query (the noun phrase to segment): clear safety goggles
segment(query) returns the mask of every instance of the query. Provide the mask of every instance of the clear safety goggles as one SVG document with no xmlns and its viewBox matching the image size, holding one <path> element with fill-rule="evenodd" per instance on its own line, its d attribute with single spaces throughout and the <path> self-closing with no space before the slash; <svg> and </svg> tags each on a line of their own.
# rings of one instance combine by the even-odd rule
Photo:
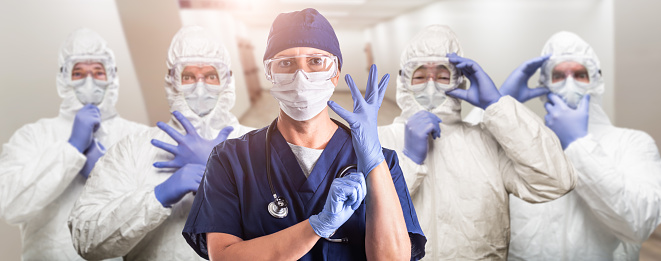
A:
<svg viewBox="0 0 661 261">
<path fill-rule="evenodd" d="M 218 60 L 204 58 L 206 59 L 188 59 L 179 61 L 174 64 L 173 68 L 169 70 L 170 79 L 178 91 L 182 92 L 191 91 L 198 82 L 204 82 L 206 87 L 215 90 L 219 90 L 230 83 L 231 79 L 231 71 L 225 63 Z"/>
<path fill-rule="evenodd" d="M 338 70 L 338 60 L 336 56 L 330 55 L 321 55 L 313 54 L 311 55 L 304 55 L 281 57 L 274 58 L 265 60 L 264 63 L 266 78 L 273 83 L 286 84 L 293 82 L 297 72 L 302 72 L 305 77 L 311 81 L 325 81 L 337 76 Z M 313 78 L 312 74 L 316 75 Z"/>
<path fill-rule="evenodd" d="M 454 64 L 450 63 L 448 57 L 422 57 L 409 60 L 400 71 L 400 75 L 405 84 L 413 92 L 422 91 L 426 83 L 430 80 L 434 82 L 437 87 L 443 90 L 456 89 L 463 80 L 462 74 L 457 70 Z"/>
<path fill-rule="evenodd" d="M 562 55 L 560 56 L 553 56 L 542 65 L 542 84 L 548 87 L 551 87 L 563 85 L 567 79 L 571 79 L 578 85 L 582 87 L 589 87 L 598 85 L 602 81 L 601 76 L 601 72 L 596 63 L 592 58 L 581 56 Z M 585 69 L 571 70 L 563 70 L 557 67 L 566 62 L 574 62 L 582 65 Z"/>
<path fill-rule="evenodd" d="M 116 76 L 116 67 L 110 67 L 111 61 L 107 56 L 73 56 L 68 58 L 60 69 L 60 73 L 62 74 L 62 78 L 71 86 L 78 85 L 90 76 L 98 84 L 106 85 L 114 80 Z M 99 63 L 103 67 L 103 71 L 91 69 L 79 69 L 75 66 L 82 63 L 83 64 L 90 64 Z"/>
</svg>

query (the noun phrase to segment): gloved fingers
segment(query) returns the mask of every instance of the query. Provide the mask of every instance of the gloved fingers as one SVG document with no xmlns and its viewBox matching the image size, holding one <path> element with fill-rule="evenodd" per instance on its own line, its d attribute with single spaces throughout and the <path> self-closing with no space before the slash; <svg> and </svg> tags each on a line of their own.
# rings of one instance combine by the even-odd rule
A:
<svg viewBox="0 0 661 261">
<path fill-rule="evenodd" d="M 165 132 L 176 141 L 179 143 L 181 143 L 184 137 L 183 135 L 170 126 L 165 123 L 161 122 L 157 122 L 157 126 L 162 130 Z"/>
<path fill-rule="evenodd" d="M 578 107 L 577 105 L 577 110 L 579 110 L 582 112 L 587 113 L 585 114 L 589 113 L 589 107 L 590 99 L 591 99 L 590 95 L 584 95 L 579 103 Z"/>
<path fill-rule="evenodd" d="M 521 71 L 525 73 L 525 74 L 529 79 L 543 64 L 543 63 L 547 61 L 551 55 L 550 54 L 548 55 L 542 56 L 531 59 L 525 62 L 521 66 Z"/>
<path fill-rule="evenodd" d="M 529 94 L 527 98 L 530 99 L 544 95 L 545 95 L 551 92 L 550 91 L 547 87 L 536 87 L 538 88 L 534 88 L 530 89 Z"/>
<path fill-rule="evenodd" d="M 99 131 L 98 130 L 100 127 L 100 119 L 96 120 L 98 119 L 95 119 L 93 125 L 93 132 Z"/>
<path fill-rule="evenodd" d="M 547 117 L 549 113 L 550 115 L 553 110 L 553 105 L 549 102 L 548 102 L 544 104 L 544 106 L 548 114 L 547 113 Z"/>
<path fill-rule="evenodd" d="M 157 162 L 153 163 L 153 166 L 157 168 L 181 168 L 182 166 L 179 162 L 172 160 L 171 161 L 161 162 Z"/>
<path fill-rule="evenodd" d="M 177 151 L 177 146 L 155 139 L 152 139 L 151 142 L 152 145 L 156 147 L 160 148 L 175 155 L 177 154 L 178 150 Z"/>
<path fill-rule="evenodd" d="M 95 138 L 95 142 L 98 146 L 100 151 L 102 151 L 104 153 L 106 152 L 106 148 L 97 140 Z"/>
<path fill-rule="evenodd" d="M 355 121 L 353 118 L 353 113 L 349 112 L 333 101 L 328 101 L 327 103 L 330 108 L 337 114 L 342 118 L 349 123 L 350 126 L 354 125 Z"/>
<path fill-rule="evenodd" d="M 354 112 L 364 100 L 364 99 L 360 91 L 356 86 L 355 83 L 352 78 L 348 73 L 345 77 L 345 81 L 347 84 L 350 90 L 352 96 L 353 104 L 353 110 Z"/>
<path fill-rule="evenodd" d="M 568 108 L 568 107 L 562 99 L 561 97 L 553 93 L 549 93 L 548 96 L 549 100 L 554 106 L 558 106 L 561 108 Z"/>
<path fill-rule="evenodd" d="M 552 117 L 550 113 L 546 114 L 544 118 L 546 126 L 550 126 L 552 123 Z"/>
<path fill-rule="evenodd" d="M 215 140 L 214 140 L 216 145 L 217 144 L 226 140 L 229 135 L 234 129 L 232 126 L 227 126 L 221 130 Z"/>
<path fill-rule="evenodd" d="M 375 64 L 372 64 L 370 68 L 367 85 L 366 88 L 365 100 L 368 104 L 372 104 L 377 97 L 378 99 L 378 88 L 377 83 L 378 71 Z"/>
<path fill-rule="evenodd" d="M 431 135 L 433 139 L 440 138 L 441 131 L 439 123 L 440 125 L 440 121 L 441 123 L 440 119 L 438 121 L 434 121 L 432 122 Z"/>
<path fill-rule="evenodd" d="M 363 173 L 359 172 L 353 172 L 348 175 L 345 177 L 357 182 L 360 186 L 360 190 L 362 193 L 358 194 L 362 197 L 360 197 L 361 201 L 366 195 L 367 190 L 365 177 Z"/>
<path fill-rule="evenodd" d="M 357 209 L 362 201 L 362 196 L 364 193 L 363 187 L 361 183 L 360 179 L 354 179 L 354 177 L 348 176 L 340 179 L 344 179 L 345 185 L 348 188 L 344 190 L 346 194 L 345 195 L 345 200 L 344 205 L 350 206 L 352 210 Z"/>
<path fill-rule="evenodd" d="M 379 105 L 381 105 L 385 95 L 386 89 L 387 89 L 390 77 L 390 75 L 389 74 L 385 74 L 382 78 L 379 84 L 379 88 L 378 101 Z"/>
<path fill-rule="evenodd" d="M 177 120 L 183 127 L 188 135 L 198 135 L 197 132 L 195 128 L 185 116 L 178 111 L 174 111 L 173 114 Z"/>
<path fill-rule="evenodd" d="M 468 94 L 468 90 L 458 88 L 446 92 L 447 95 L 452 97 L 464 100 L 467 100 Z"/>
</svg>

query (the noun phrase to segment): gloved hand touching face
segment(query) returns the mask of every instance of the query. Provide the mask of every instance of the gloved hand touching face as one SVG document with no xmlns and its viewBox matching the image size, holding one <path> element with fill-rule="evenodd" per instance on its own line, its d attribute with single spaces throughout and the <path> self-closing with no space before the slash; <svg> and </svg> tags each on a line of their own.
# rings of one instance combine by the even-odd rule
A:
<svg viewBox="0 0 661 261">
<path fill-rule="evenodd" d="M 429 140 L 429 137 L 435 139 L 440 137 L 441 132 L 440 127 L 441 119 L 433 113 L 424 110 L 416 113 L 409 118 L 405 127 L 405 144 L 403 153 L 413 161 L 418 164 L 422 164 L 427 156 Z"/>
<path fill-rule="evenodd" d="M 155 187 L 154 192 L 157 199 L 164 207 L 170 207 L 178 202 L 189 192 L 196 192 L 203 177 L 205 170 L 205 165 L 195 164 L 186 164 L 175 172 L 165 181 Z"/>
<path fill-rule="evenodd" d="M 183 135 L 167 124 L 162 122 L 158 122 L 157 126 L 164 131 L 178 143 L 177 146 L 158 140 L 152 139 L 151 143 L 155 146 L 171 153 L 175 156 L 173 160 L 165 162 L 156 162 L 152 165 L 157 168 L 180 168 L 187 164 L 195 164 L 206 165 L 209 156 L 214 146 L 227 139 L 228 135 L 233 131 L 233 127 L 229 126 L 222 129 L 214 140 L 208 140 L 198 135 L 196 130 L 189 120 L 184 117 L 180 112 L 174 110 L 173 114 L 186 131 L 186 135 Z"/>
<path fill-rule="evenodd" d="M 357 165 L 358 171 L 367 175 L 378 165 L 385 160 L 378 137 L 377 126 L 377 121 L 378 111 L 381 105 L 389 79 L 389 74 L 384 75 L 380 82 L 376 83 L 378 74 L 376 66 L 372 65 L 370 71 L 367 85 L 365 99 L 363 97 L 350 75 L 346 75 L 345 80 L 349 87 L 353 98 L 353 113 L 346 110 L 333 101 L 328 101 L 328 106 L 350 124 L 353 146 L 357 156 Z"/>
<path fill-rule="evenodd" d="M 450 62 L 470 80 L 470 86 L 468 90 L 461 89 L 459 88 L 446 92 L 447 95 L 464 100 L 477 107 L 485 109 L 490 105 L 497 102 L 501 98 L 501 94 L 498 90 L 493 82 L 490 78 L 477 63 L 469 59 L 461 57 L 453 53 L 447 55 Z"/>
<path fill-rule="evenodd" d="M 92 144 L 93 138 L 93 133 L 97 131 L 100 126 L 101 121 L 101 117 L 100 110 L 96 106 L 92 104 L 88 104 L 81 108 L 76 114 L 73 125 L 71 135 L 68 142 L 82 153 Z"/>
<path fill-rule="evenodd" d="M 548 113 L 545 117 L 545 122 L 548 127 L 556 133 L 561 143 L 563 150 L 567 148 L 572 142 L 587 135 L 588 130 L 589 106 L 590 96 L 586 95 L 582 98 L 577 108 L 575 109 L 570 108 L 558 95 L 552 93 L 548 94 L 549 101 L 544 105 Z"/>
<path fill-rule="evenodd" d="M 87 158 L 85 163 L 83 167 L 80 172 L 80 174 L 87 178 L 91 172 L 99 158 L 105 154 L 106 150 L 104 146 L 99 142 L 95 138 L 87 149 L 86 149 L 84 153 Z"/>
<path fill-rule="evenodd" d="M 354 211 L 359 208 L 361 203 L 365 197 L 367 192 L 365 177 L 362 173 L 351 173 L 344 177 L 335 179 L 331 185 L 323 210 L 318 215 L 312 215 L 309 219 L 310 224 L 317 235 L 324 238 L 328 238 L 353 215 Z"/>
<path fill-rule="evenodd" d="M 528 87 L 528 81 L 533 74 L 543 65 L 543 63 L 549 59 L 550 55 L 546 55 L 529 60 L 525 62 L 512 72 L 500 88 L 500 92 L 503 96 L 508 95 L 523 103 L 533 98 L 550 93 L 549 89 L 545 87 L 531 88 Z"/>
</svg>

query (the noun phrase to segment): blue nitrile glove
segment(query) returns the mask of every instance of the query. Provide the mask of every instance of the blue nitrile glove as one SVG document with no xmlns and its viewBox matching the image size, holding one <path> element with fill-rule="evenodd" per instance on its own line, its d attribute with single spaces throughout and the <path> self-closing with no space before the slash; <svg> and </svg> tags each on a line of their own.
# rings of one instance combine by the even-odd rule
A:
<svg viewBox="0 0 661 261">
<path fill-rule="evenodd" d="M 550 55 L 546 55 L 529 60 L 525 62 L 512 72 L 502 85 L 500 89 L 500 92 L 503 96 L 508 95 L 514 98 L 521 103 L 523 103 L 533 98 L 550 93 L 549 89 L 545 87 L 531 88 L 528 87 L 528 81 L 533 74 L 541 67 L 543 63 L 549 59 Z"/>
<path fill-rule="evenodd" d="M 377 85 L 377 79 L 378 75 L 376 66 L 372 65 L 370 71 L 366 91 L 365 100 L 349 74 L 345 75 L 345 80 L 351 92 L 353 100 L 353 113 L 347 111 L 333 101 L 328 101 L 328 106 L 350 124 L 352 141 L 357 158 L 357 167 L 358 171 L 367 175 L 385 159 L 382 150 L 378 137 L 377 126 L 377 121 L 378 111 L 381 105 L 389 80 L 389 74 L 384 75 L 380 82 Z"/>
<path fill-rule="evenodd" d="M 497 102 L 501 97 L 501 93 L 500 93 L 491 79 L 482 69 L 477 63 L 469 59 L 461 57 L 453 53 L 447 55 L 450 62 L 470 80 L 470 86 L 468 90 L 457 88 L 445 93 L 450 96 L 467 101 L 471 104 L 482 109 L 486 109 L 490 105 Z"/>
<path fill-rule="evenodd" d="M 203 177 L 205 170 L 205 165 L 195 164 L 186 164 L 175 172 L 166 180 L 162 183 L 156 186 L 154 190 L 157 200 L 165 207 L 170 207 L 179 201 L 189 192 L 196 192 Z"/>
<path fill-rule="evenodd" d="M 214 140 L 208 140 L 198 135 L 194 126 L 178 111 L 174 111 L 173 114 L 186 131 L 186 135 L 183 135 L 167 124 L 162 122 L 158 122 L 157 126 L 164 131 L 178 143 L 177 146 L 158 140 L 152 139 L 151 143 L 155 146 L 171 153 L 175 156 L 173 160 L 165 162 L 156 162 L 152 165 L 157 168 L 179 168 L 187 164 L 197 164 L 206 165 L 209 156 L 213 148 L 219 143 L 227 139 L 228 135 L 233 131 L 233 127 L 229 126 L 222 129 Z"/>
<path fill-rule="evenodd" d="M 549 99 L 545 106 L 548 113 L 545 117 L 545 121 L 547 126 L 556 133 L 561 143 L 563 150 L 567 148 L 572 142 L 588 134 L 589 105 L 590 97 L 589 95 L 585 95 L 580 102 L 576 109 L 571 108 L 556 94 L 551 93 L 547 95 Z"/>
<path fill-rule="evenodd" d="M 427 156 L 428 148 L 428 139 L 430 136 L 434 139 L 439 138 L 441 133 L 440 127 L 441 119 L 434 114 L 428 111 L 422 110 L 411 116 L 408 120 L 405 127 L 405 144 L 403 153 L 417 164 L 422 164 Z"/>
<path fill-rule="evenodd" d="M 313 215 L 309 218 L 309 222 L 316 234 L 324 238 L 328 238 L 352 216 L 355 210 L 359 208 L 361 203 L 365 197 L 367 192 L 365 177 L 362 173 L 353 172 L 344 177 L 333 180 L 323 209 L 318 215 Z"/>
<path fill-rule="evenodd" d="M 76 114 L 73 125 L 71 135 L 68 142 L 82 153 L 89 147 L 92 142 L 93 138 L 93 133 L 97 131 L 100 125 L 101 121 L 101 117 L 100 110 L 96 106 L 92 104 L 88 104 L 81 108 Z"/>
<path fill-rule="evenodd" d="M 80 172 L 80 174 L 87 178 L 91 172 L 99 158 L 105 154 L 106 150 L 102 144 L 95 139 L 94 139 L 90 146 L 86 149 L 84 153 L 87 159 L 83 167 Z"/>
</svg>

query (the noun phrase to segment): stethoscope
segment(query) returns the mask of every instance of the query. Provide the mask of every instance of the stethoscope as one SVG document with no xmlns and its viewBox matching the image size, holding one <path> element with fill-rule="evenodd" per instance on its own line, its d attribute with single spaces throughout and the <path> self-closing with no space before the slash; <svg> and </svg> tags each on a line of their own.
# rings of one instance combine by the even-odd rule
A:
<svg viewBox="0 0 661 261">
<path fill-rule="evenodd" d="M 271 137 L 277 127 L 277 117 L 269 126 L 266 133 L 266 166 L 267 178 L 269 185 L 271 193 L 275 201 L 270 202 L 267 207 L 269 214 L 276 218 L 280 219 L 285 218 L 288 214 L 288 204 L 286 200 L 282 197 L 277 196 L 273 185 L 272 180 L 270 153 L 270 145 Z M 351 164 L 344 167 L 336 174 L 335 178 L 339 178 L 343 177 L 347 175 L 351 169 L 357 169 L 357 166 L 355 164 Z M 350 129 L 345 125 L 331 118 L 331 120 L 351 135 Z"/>
</svg>

